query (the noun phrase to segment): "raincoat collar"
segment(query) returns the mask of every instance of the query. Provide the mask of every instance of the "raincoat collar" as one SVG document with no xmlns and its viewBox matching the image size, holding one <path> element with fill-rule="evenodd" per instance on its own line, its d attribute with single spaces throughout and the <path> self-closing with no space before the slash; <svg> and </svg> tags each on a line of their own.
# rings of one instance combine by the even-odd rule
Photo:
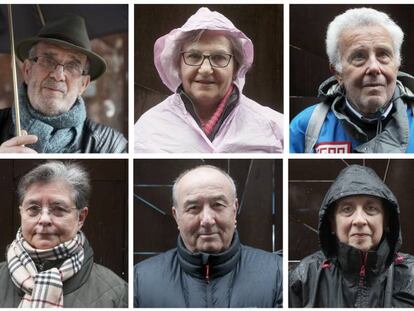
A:
<svg viewBox="0 0 414 311">
<path fill-rule="evenodd" d="M 339 242 L 338 241 L 337 259 L 345 278 L 351 281 L 355 282 L 363 277 L 365 282 L 369 282 L 373 276 L 381 275 L 388 267 L 387 259 L 390 252 L 390 249 L 386 238 L 380 244 L 377 250 L 373 251 L 363 252 L 349 245 Z M 360 276 L 363 269 L 364 275 Z"/>
<path fill-rule="evenodd" d="M 208 135 L 206 134 L 210 141 L 213 141 L 221 126 L 228 116 L 237 106 L 239 97 L 239 93 L 237 87 L 234 87 L 232 92 L 230 96 L 227 100 L 226 106 L 222 114 L 214 127 L 212 132 Z M 183 88 L 181 84 L 177 91 L 180 96 L 188 113 L 190 113 L 196 122 L 198 126 L 202 129 L 201 121 L 198 116 L 193 102 L 189 96 L 185 93 Z"/>
<path fill-rule="evenodd" d="M 219 12 L 211 11 L 208 8 L 202 7 L 193 15 L 192 15 L 182 27 L 174 29 L 167 34 L 157 39 L 154 46 L 154 63 L 163 82 L 172 92 L 176 92 L 177 88 L 182 82 L 179 73 L 177 58 L 179 52 L 178 40 L 186 33 L 196 30 L 208 30 L 219 31 L 239 41 L 242 47 L 243 55 L 240 66 L 233 81 L 237 86 L 241 92 L 244 86 L 245 80 L 245 75 L 253 63 L 254 51 L 252 42 L 245 34 L 235 27 L 231 21 Z"/>
</svg>

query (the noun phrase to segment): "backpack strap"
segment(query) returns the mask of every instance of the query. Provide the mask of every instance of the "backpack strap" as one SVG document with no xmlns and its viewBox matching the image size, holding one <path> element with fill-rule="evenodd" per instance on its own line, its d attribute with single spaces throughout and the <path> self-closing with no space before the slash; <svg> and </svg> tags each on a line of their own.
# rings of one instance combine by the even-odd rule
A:
<svg viewBox="0 0 414 311">
<path fill-rule="evenodd" d="M 305 146 L 304 153 L 312 153 L 315 145 L 318 139 L 320 132 L 322 126 L 330 109 L 330 105 L 324 102 L 318 103 L 313 111 L 308 124 L 305 135 Z M 414 107 L 413 110 L 414 113 Z"/>
</svg>

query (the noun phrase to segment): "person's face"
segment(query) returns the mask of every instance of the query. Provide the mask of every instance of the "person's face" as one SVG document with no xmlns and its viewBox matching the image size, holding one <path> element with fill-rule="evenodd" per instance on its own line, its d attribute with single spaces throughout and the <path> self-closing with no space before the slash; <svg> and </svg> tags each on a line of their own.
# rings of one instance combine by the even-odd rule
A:
<svg viewBox="0 0 414 311">
<path fill-rule="evenodd" d="M 198 252 L 215 253 L 221 252 L 229 248 L 235 230 L 236 222 L 237 199 L 235 199 L 229 180 L 220 172 L 210 168 L 200 168 L 189 173 L 182 178 L 177 186 L 176 196 L 177 206 L 173 207 L 173 215 L 177 223 L 180 235 L 187 249 L 194 253 Z"/>
<path fill-rule="evenodd" d="M 77 233 L 82 227 L 88 212 L 87 206 L 81 210 L 77 210 L 74 202 L 72 198 L 72 190 L 68 184 L 62 181 L 53 181 L 46 183 L 35 183 L 28 187 L 20 207 L 21 225 L 23 238 L 33 247 L 39 249 L 45 249 L 52 248 L 75 237 Z"/>
<path fill-rule="evenodd" d="M 364 252 L 368 251 L 377 247 L 382 238 L 384 229 L 384 208 L 381 200 L 372 196 L 364 195 L 356 195 L 339 199 L 336 203 L 333 225 L 335 234 L 340 242 L 350 245 Z"/>
<path fill-rule="evenodd" d="M 383 106 L 389 102 L 393 95 L 396 85 L 396 79 L 399 67 L 391 37 L 386 29 L 377 25 L 366 26 L 345 30 L 341 35 L 339 41 L 339 49 L 341 57 L 342 73 L 336 73 L 336 77 L 339 82 L 345 89 L 347 98 L 358 108 L 363 115 L 369 115 L 375 113 Z"/>
<path fill-rule="evenodd" d="M 45 115 L 52 116 L 68 112 L 75 102 L 77 97 L 81 95 L 88 85 L 90 81 L 90 75 L 73 76 L 64 71 L 62 66 L 57 66 L 53 71 L 43 67 L 38 63 L 26 58 L 23 64 L 22 70 L 25 83 L 27 84 L 27 91 L 29 100 L 33 108 Z M 34 56 L 38 56 L 51 58 L 60 64 L 77 64 L 84 68 L 87 60 L 86 56 L 73 50 L 68 49 L 42 42 L 36 45 L 36 52 Z"/>
<path fill-rule="evenodd" d="M 190 66 L 184 63 L 183 59 L 181 56 L 180 71 L 180 75 L 185 93 L 191 98 L 196 105 L 203 106 L 211 106 L 215 107 L 224 96 L 226 92 L 232 83 L 234 72 L 234 57 L 232 57 L 229 64 L 223 68 L 212 67 L 206 57 L 200 66 Z M 232 49 L 231 42 L 225 36 L 209 31 L 204 32 L 199 41 L 186 43 L 182 48 L 182 52 L 192 52 L 190 51 L 200 52 L 204 55 L 209 55 L 219 53 L 232 54 Z"/>
</svg>

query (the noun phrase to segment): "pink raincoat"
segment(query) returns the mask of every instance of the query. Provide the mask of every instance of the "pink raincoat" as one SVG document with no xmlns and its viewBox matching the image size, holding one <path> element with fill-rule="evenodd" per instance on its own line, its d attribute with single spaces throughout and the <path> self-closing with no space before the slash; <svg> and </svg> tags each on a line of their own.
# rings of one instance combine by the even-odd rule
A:
<svg viewBox="0 0 414 311">
<path fill-rule="evenodd" d="M 180 28 L 175 29 L 157 40 L 154 47 L 154 61 L 159 74 L 163 82 L 171 91 L 175 92 L 182 82 L 179 76 L 179 69 L 174 62 L 174 56 L 178 48 L 177 41 L 184 32 L 202 29 L 223 31 L 240 41 L 243 48 L 243 59 L 234 82 L 240 93 L 239 100 L 235 107 L 226 118 L 212 141 L 208 138 L 189 112 L 188 113 L 179 94 L 175 93 L 159 104 L 144 113 L 135 125 L 135 140 L 134 149 L 136 153 L 154 152 L 195 153 L 235 153 L 254 152 L 279 153 L 283 152 L 283 115 L 267 107 L 260 105 L 242 94 L 246 74 L 253 61 L 253 45 L 250 39 L 233 25 L 226 17 L 217 12 L 212 12 L 206 8 L 201 8 Z"/>
</svg>

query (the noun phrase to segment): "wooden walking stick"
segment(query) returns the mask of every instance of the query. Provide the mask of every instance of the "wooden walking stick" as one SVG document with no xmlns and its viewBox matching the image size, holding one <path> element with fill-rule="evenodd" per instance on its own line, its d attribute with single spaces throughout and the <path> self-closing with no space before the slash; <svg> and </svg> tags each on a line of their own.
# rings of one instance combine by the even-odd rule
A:
<svg viewBox="0 0 414 311">
<path fill-rule="evenodd" d="M 14 103 L 15 107 L 15 122 L 16 136 L 21 136 L 20 117 L 19 102 L 19 98 L 17 84 L 16 61 L 16 59 L 14 47 L 14 34 L 13 30 L 12 11 L 11 4 L 7 4 L 8 8 L 9 31 L 10 39 L 11 62 L 13 82 Z"/>
</svg>

